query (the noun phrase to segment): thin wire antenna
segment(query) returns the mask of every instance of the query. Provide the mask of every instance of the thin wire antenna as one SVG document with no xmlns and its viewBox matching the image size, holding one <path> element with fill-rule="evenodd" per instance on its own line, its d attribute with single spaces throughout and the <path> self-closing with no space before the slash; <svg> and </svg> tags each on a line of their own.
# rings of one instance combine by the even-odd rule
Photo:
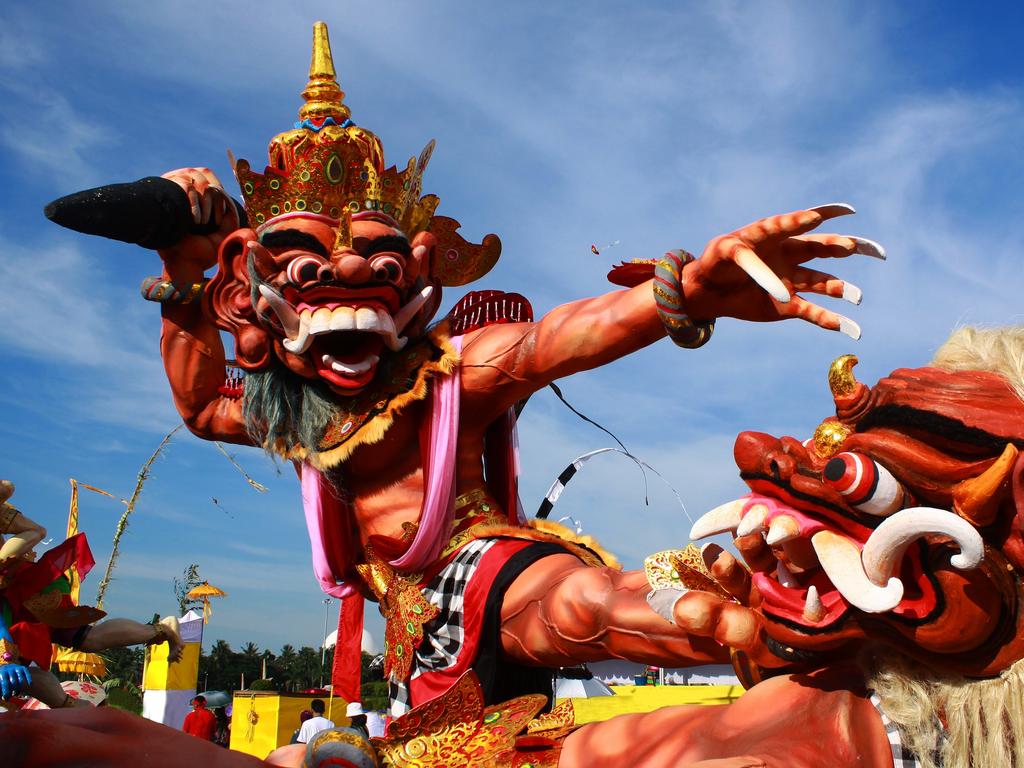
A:
<svg viewBox="0 0 1024 768">
<path fill-rule="evenodd" d="M 225 457 L 243 476 L 249 485 L 259 492 L 264 493 L 268 491 L 268 488 L 251 477 L 226 450 L 220 442 L 214 440 L 214 445 Z"/>
<path fill-rule="evenodd" d="M 596 427 L 610 436 L 618 445 L 624 455 L 634 460 L 642 473 L 644 486 L 644 500 L 645 506 L 649 506 L 649 488 L 646 473 L 644 470 L 645 464 L 637 459 L 626 447 L 616 435 L 602 425 L 587 416 L 578 410 L 567 401 L 559 387 L 553 381 L 548 385 L 557 397 L 567 408 L 584 421 Z"/>
</svg>

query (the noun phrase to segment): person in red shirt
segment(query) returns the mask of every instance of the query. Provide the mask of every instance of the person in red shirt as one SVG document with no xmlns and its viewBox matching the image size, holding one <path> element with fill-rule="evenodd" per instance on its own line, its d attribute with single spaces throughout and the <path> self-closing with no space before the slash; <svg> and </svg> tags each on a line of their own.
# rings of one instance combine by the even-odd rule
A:
<svg viewBox="0 0 1024 768">
<path fill-rule="evenodd" d="M 186 716 L 183 726 L 183 731 L 198 738 L 208 741 L 213 741 L 216 725 L 216 716 L 206 708 L 206 700 L 202 695 L 198 695 L 192 700 L 193 710 Z"/>
</svg>

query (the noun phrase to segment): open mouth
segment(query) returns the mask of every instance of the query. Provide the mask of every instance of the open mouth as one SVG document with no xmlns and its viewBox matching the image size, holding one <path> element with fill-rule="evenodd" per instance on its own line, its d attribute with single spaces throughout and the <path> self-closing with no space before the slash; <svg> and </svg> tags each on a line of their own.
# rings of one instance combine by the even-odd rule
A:
<svg viewBox="0 0 1024 768">
<path fill-rule="evenodd" d="M 980 534 L 968 523 L 949 511 L 923 507 L 901 510 L 883 520 L 876 528 L 855 532 L 852 527 L 841 532 L 819 518 L 768 495 L 753 493 L 710 511 L 694 524 L 690 537 L 695 540 L 730 531 L 734 537 L 761 536 L 761 546 L 752 564 L 751 581 L 761 594 L 764 613 L 815 632 L 836 624 L 853 608 L 872 614 L 891 613 L 913 621 L 927 617 L 938 605 L 937 594 L 922 565 L 922 547 L 911 545 L 926 536 L 944 536 L 954 539 L 962 551 L 950 559 L 954 568 L 974 568 L 984 556 Z"/>
<path fill-rule="evenodd" d="M 277 315 L 286 336 L 282 343 L 287 351 L 298 356 L 308 354 L 319 376 L 331 384 L 344 389 L 357 389 L 367 384 L 374 376 L 383 350 L 400 351 L 409 340 L 402 333 L 430 296 L 433 288 L 427 286 L 393 314 L 391 305 L 398 303 L 360 291 L 347 291 L 343 289 L 317 289 L 306 294 L 291 294 L 291 301 L 265 284 L 260 284 L 260 293 Z"/>
<path fill-rule="evenodd" d="M 383 338 L 375 332 L 353 331 L 328 333 L 315 338 L 310 347 L 312 361 L 319 375 L 330 383 L 346 387 L 361 386 L 369 382 L 374 376 L 384 343 Z"/>
</svg>

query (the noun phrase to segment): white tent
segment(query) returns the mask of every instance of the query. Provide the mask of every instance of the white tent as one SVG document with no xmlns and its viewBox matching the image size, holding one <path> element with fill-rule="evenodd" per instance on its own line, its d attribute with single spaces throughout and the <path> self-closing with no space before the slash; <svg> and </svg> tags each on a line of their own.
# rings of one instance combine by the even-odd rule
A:
<svg viewBox="0 0 1024 768">
<path fill-rule="evenodd" d="M 556 677 L 555 694 L 556 699 L 573 698 L 587 698 L 601 696 L 611 696 L 615 695 L 613 690 L 596 678 L 578 679 Z"/>
<path fill-rule="evenodd" d="M 375 642 L 371 634 L 364 628 L 362 632 L 362 651 L 374 655 L 378 653 Z M 324 648 L 331 648 L 336 645 L 337 635 L 337 630 L 333 630 L 326 638 L 324 644 Z"/>
</svg>

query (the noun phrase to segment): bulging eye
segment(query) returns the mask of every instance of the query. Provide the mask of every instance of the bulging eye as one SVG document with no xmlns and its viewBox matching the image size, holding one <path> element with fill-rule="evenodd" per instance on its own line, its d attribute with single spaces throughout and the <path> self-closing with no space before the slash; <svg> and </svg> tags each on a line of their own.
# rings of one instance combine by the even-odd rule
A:
<svg viewBox="0 0 1024 768">
<path fill-rule="evenodd" d="M 905 489 L 885 467 L 863 454 L 852 452 L 842 452 L 830 459 L 824 468 L 823 475 L 824 482 L 839 492 L 852 507 L 873 516 L 886 517 L 903 507 L 906 496 Z"/>
<path fill-rule="evenodd" d="M 325 264 L 323 260 L 311 255 L 302 255 L 292 260 L 287 266 L 286 275 L 288 281 L 293 285 L 300 286 L 317 280 L 321 268 Z"/>
<path fill-rule="evenodd" d="M 403 268 L 400 262 L 392 256 L 384 255 L 372 257 L 370 264 L 373 271 L 374 279 L 394 283 L 399 283 L 403 275 Z"/>
</svg>

